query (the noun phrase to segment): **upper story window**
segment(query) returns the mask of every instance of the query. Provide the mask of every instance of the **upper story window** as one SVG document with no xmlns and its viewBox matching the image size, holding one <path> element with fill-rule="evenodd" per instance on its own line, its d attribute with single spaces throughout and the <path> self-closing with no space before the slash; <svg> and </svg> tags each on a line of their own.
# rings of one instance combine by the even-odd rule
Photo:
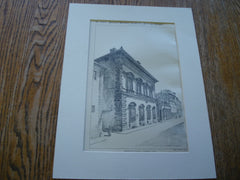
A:
<svg viewBox="0 0 240 180">
<path fill-rule="evenodd" d="M 126 75 L 126 88 L 128 92 L 133 92 L 133 83 L 134 75 L 130 72 L 129 71 Z"/>
<path fill-rule="evenodd" d="M 147 84 L 145 82 L 143 85 L 143 95 L 147 96 Z"/>
<path fill-rule="evenodd" d="M 149 90 L 149 96 L 152 97 L 153 97 L 153 87 L 150 87 Z"/>
<path fill-rule="evenodd" d="M 148 84 L 146 86 L 147 92 L 147 96 L 150 96 L 150 88 Z"/>
<path fill-rule="evenodd" d="M 98 79 L 97 78 L 97 72 L 95 70 L 93 73 L 94 80 Z"/>
<path fill-rule="evenodd" d="M 142 79 L 138 78 L 136 80 L 136 93 L 138 94 L 142 94 Z"/>
</svg>

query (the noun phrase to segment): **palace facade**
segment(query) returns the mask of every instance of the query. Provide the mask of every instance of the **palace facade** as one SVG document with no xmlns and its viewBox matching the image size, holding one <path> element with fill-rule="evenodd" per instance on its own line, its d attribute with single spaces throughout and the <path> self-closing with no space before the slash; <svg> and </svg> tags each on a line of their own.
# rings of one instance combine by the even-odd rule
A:
<svg viewBox="0 0 240 180">
<path fill-rule="evenodd" d="M 94 60 L 92 88 L 91 113 L 91 137 L 96 137 L 107 129 L 113 132 L 117 132 L 148 125 L 154 123 L 160 122 L 165 117 L 159 113 L 161 102 L 161 95 L 156 96 L 155 89 L 155 84 L 159 81 L 154 77 L 142 66 L 140 62 L 135 60 L 121 47 L 120 49 L 111 49 L 109 53 L 101 57 Z"/>
</svg>

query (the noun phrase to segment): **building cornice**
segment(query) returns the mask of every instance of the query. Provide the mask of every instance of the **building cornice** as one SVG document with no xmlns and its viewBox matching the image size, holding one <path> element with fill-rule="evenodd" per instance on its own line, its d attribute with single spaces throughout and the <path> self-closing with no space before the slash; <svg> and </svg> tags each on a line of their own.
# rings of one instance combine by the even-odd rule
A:
<svg viewBox="0 0 240 180">
<path fill-rule="evenodd" d="M 117 49 L 112 49 L 111 48 L 110 53 L 109 53 L 96 59 L 95 58 L 95 62 L 100 62 L 105 60 L 105 61 L 109 59 L 110 56 L 117 55 L 121 55 L 123 56 L 131 63 L 142 72 L 148 76 L 154 83 L 158 82 L 158 80 L 145 69 L 140 63 L 140 62 L 137 61 L 128 54 L 123 48 L 122 46 L 121 48 L 116 50 Z"/>
</svg>

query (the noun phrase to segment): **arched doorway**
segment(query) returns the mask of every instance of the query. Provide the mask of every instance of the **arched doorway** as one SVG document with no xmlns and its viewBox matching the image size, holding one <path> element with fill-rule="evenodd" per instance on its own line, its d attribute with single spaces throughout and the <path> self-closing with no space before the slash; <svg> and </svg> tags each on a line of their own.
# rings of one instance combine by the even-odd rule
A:
<svg viewBox="0 0 240 180">
<path fill-rule="evenodd" d="M 145 124 L 145 119 L 144 106 L 142 103 L 139 107 L 139 124 L 142 126 L 146 125 Z"/>
<path fill-rule="evenodd" d="M 156 122 L 156 108 L 154 107 L 153 106 L 152 111 L 153 122 Z"/>
<path fill-rule="evenodd" d="M 146 108 L 147 116 L 147 123 L 150 124 L 151 124 L 151 106 L 149 105 L 148 104 Z"/>
<path fill-rule="evenodd" d="M 133 102 L 131 102 L 128 106 L 128 110 L 129 114 L 128 112 L 129 116 L 129 128 L 133 128 L 137 126 L 136 123 L 136 104 Z"/>
</svg>

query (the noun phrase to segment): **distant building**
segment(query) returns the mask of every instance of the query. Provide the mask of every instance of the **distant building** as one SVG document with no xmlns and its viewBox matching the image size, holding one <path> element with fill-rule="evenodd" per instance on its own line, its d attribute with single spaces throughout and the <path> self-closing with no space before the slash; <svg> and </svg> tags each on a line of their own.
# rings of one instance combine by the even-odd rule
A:
<svg viewBox="0 0 240 180">
<path fill-rule="evenodd" d="M 94 137 L 98 136 L 102 131 L 110 129 L 113 132 L 117 132 L 139 127 L 158 122 L 166 117 L 170 119 L 170 113 L 165 112 L 170 111 L 177 116 L 179 105 L 175 96 L 175 100 L 170 99 L 173 104 L 167 103 L 167 96 L 165 101 L 160 99 L 166 97 L 159 94 L 157 98 L 155 95 L 155 83 L 159 81 L 154 77 L 142 66 L 140 62 L 135 60 L 121 47 L 120 49 L 111 49 L 109 53 L 94 60 L 92 92 L 91 111 L 91 136 Z M 167 115 L 161 115 L 161 113 L 165 113 Z M 157 112 L 160 110 L 164 112 Z M 173 110 L 174 106 L 175 104 L 175 109 Z"/>
<path fill-rule="evenodd" d="M 172 119 L 174 118 L 178 118 L 182 117 L 182 106 L 181 102 L 176 95 L 176 93 L 169 90 L 162 90 L 161 92 L 156 94 L 157 109 L 158 115 L 158 119 L 159 121 L 164 120 Z"/>
</svg>

